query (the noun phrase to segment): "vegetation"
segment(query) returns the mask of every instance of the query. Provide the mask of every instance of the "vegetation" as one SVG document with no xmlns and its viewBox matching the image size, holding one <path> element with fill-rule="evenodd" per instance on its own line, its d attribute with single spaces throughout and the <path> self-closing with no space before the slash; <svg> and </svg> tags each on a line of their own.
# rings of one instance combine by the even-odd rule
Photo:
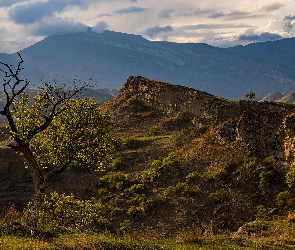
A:
<svg viewBox="0 0 295 250">
<path fill-rule="evenodd" d="M 103 169 L 103 161 L 105 161 L 109 153 L 115 149 L 119 143 L 109 135 L 110 125 L 110 117 L 101 113 L 97 108 L 97 103 L 92 99 L 87 98 L 75 100 L 72 98 L 81 92 L 83 88 L 90 85 L 86 83 L 82 88 L 75 87 L 69 90 L 65 90 L 65 86 L 59 86 L 56 81 L 52 84 L 48 82 L 43 82 L 44 86 L 39 91 L 34 98 L 34 102 L 30 104 L 29 95 L 25 91 L 30 82 L 19 78 L 22 67 L 23 60 L 19 53 L 20 61 L 15 71 L 10 64 L 0 63 L 4 67 L 5 77 L 3 85 L 3 89 L 6 97 L 6 102 L 3 109 L 0 114 L 4 116 L 8 123 L 8 130 L 7 135 L 11 141 L 7 145 L 24 157 L 26 163 L 26 167 L 30 170 L 34 184 L 34 194 L 32 199 L 28 206 L 26 222 L 27 228 L 33 235 L 36 233 L 39 212 L 42 208 L 46 189 L 50 180 L 56 175 L 60 174 L 70 167 L 76 165 L 81 165 L 86 168 L 90 168 Z M 44 176 L 42 169 L 50 167 L 54 169 Z"/>
<path fill-rule="evenodd" d="M 251 92 L 253 91 L 250 92 L 245 94 L 244 97 L 251 99 L 250 100 L 254 99 L 256 95 L 255 96 L 255 92 Z"/>
</svg>

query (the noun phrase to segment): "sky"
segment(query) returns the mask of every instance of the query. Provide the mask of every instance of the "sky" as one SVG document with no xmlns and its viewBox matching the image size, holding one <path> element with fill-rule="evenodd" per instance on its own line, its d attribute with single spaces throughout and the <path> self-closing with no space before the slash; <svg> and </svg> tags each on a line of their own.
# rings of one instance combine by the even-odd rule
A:
<svg viewBox="0 0 295 250">
<path fill-rule="evenodd" d="M 13 53 L 39 41 L 50 35 L 63 34 L 75 32 L 86 32 L 90 26 L 96 32 L 100 33 L 105 30 L 109 30 L 131 34 L 140 35 L 149 40 L 177 42 L 186 43 L 186 42 L 205 43 L 218 47 L 231 47 L 237 45 L 244 45 L 255 42 L 264 41 L 272 41 L 295 36 L 295 0 L 183 0 L 84 0 L 0 0 L 0 52 Z"/>
</svg>

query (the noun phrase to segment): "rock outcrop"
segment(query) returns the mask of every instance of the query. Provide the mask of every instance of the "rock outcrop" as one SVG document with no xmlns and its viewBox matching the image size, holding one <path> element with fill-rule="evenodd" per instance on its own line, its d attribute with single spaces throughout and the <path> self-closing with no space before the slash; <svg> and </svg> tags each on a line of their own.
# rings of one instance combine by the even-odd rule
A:
<svg viewBox="0 0 295 250">
<path fill-rule="evenodd" d="M 293 161 L 295 157 L 295 107 L 292 105 L 274 102 L 262 102 L 239 100 L 241 101 L 232 101 L 211 95 L 205 92 L 178 85 L 174 85 L 158 81 L 154 81 L 144 77 L 136 76 L 138 77 L 129 77 L 125 85 L 125 95 L 129 95 L 150 109 L 156 110 L 157 113 L 168 117 L 183 116 L 190 117 L 192 124 L 196 126 L 214 126 L 218 137 L 222 140 L 228 143 L 239 140 L 249 155 L 274 155 L 281 160 Z"/>
</svg>

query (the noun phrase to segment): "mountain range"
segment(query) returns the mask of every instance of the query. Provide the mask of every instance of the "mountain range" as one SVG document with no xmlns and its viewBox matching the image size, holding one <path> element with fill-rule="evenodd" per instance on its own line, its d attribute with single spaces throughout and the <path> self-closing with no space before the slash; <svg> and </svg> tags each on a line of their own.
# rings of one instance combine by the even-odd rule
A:
<svg viewBox="0 0 295 250">
<path fill-rule="evenodd" d="M 29 79 L 34 85 L 38 85 L 41 79 L 50 81 L 54 77 L 61 82 L 70 82 L 77 76 L 83 83 L 93 76 L 93 81 L 97 83 L 98 88 L 120 89 L 129 76 L 144 76 L 149 78 L 186 86 L 205 91 L 209 93 L 230 99 L 242 99 L 245 93 L 252 91 L 256 93 L 256 97 L 262 98 L 271 92 L 285 93 L 295 89 L 295 38 L 288 38 L 277 41 L 256 43 L 245 46 L 238 46 L 231 48 L 218 48 L 202 43 L 177 43 L 161 41 L 149 41 L 140 36 L 110 31 L 99 33 L 90 31 L 63 35 L 56 35 L 47 37 L 43 40 L 19 52 L 24 60 L 22 77 Z M 17 54 L 9 54 L 1 53 L 0 61 L 15 64 L 19 61 Z"/>
</svg>

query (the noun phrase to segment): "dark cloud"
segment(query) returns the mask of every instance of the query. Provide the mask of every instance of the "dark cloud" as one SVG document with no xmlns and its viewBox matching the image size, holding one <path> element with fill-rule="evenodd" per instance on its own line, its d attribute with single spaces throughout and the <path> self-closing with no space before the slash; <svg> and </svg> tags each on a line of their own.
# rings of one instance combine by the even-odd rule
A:
<svg viewBox="0 0 295 250">
<path fill-rule="evenodd" d="M 151 37 L 155 37 L 154 36 L 160 33 L 163 33 L 168 32 L 173 30 L 171 26 L 169 25 L 170 26 L 161 27 L 159 25 L 146 29 L 145 34 Z"/>
<path fill-rule="evenodd" d="M 65 20 L 61 18 L 57 17 L 55 18 L 45 18 L 41 21 L 28 26 L 28 29 L 32 35 L 39 36 L 47 36 L 63 34 L 79 32 L 85 32 L 89 29 L 88 28 L 87 26 L 81 23 L 76 23 L 72 20 L 69 19 Z"/>
<path fill-rule="evenodd" d="M 136 7 L 138 6 L 133 6 L 131 7 L 125 8 L 115 11 L 116 14 L 126 14 L 135 13 L 139 13 L 144 11 L 148 8 Z"/>
<path fill-rule="evenodd" d="M 86 7 L 88 1 L 86 0 L 52 0 L 48 1 L 41 1 L 27 2 L 19 4 L 14 7 L 9 11 L 9 15 L 12 21 L 19 24 L 27 24 L 36 22 L 36 21 L 41 19 L 45 16 L 50 16 L 54 13 L 56 12 L 60 12 L 64 10 L 69 6 L 75 6 Z"/>
<path fill-rule="evenodd" d="M 136 3 L 137 3 L 137 0 L 130 0 L 131 2 Z"/>
<path fill-rule="evenodd" d="M 239 36 L 238 40 L 241 41 L 273 41 L 277 40 L 282 39 L 282 37 L 281 35 L 267 32 L 262 32 L 264 33 L 256 34 L 244 34 L 240 36 Z"/>
<path fill-rule="evenodd" d="M 168 9 L 161 11 L 158 15 L 159 18 L 166 19 L 171 19 L 172 17 L 171 18 L 171 13 L 173 13 L 173 10 L 171 9 Z"/>
<path fill-rule="evenodd" d="M 264 6 L 260 9 L 263 11 L 267 11 L 268 12 L 273 11 L 279 9 L 285 5 L 286 4 L 278 3 L 271 3 L 271 4 Z"/>
<path fill-rule="evenodd" d="M 106 30 L 108 26 L 106 22 L 101 21 L 97 23 L 92 29 L 94 32 L 98 33 L 102 33 Z"/>
<path fill-rule="evenodd" d="M 289 15 L 290 16 L 285 16 L 283 20 L 284 29 L 285 31 L 290 33 L 295 32 L 295 16 Z"/>
<path fill-rule="evenodd" d="M 258 13 L 248 12 L 236 10 L 229 12 L 218 11 L 214 9 L 196 9 L 198 10 L 193 10 L 181 12 L 178 16 L 187 16 L 204 17 L 208 17 L 214 19 L 223 18 L 229 20 L 238 20 L 240 19 L 262 17 L 266 15 L 265 13 Z"/>
</svg>

